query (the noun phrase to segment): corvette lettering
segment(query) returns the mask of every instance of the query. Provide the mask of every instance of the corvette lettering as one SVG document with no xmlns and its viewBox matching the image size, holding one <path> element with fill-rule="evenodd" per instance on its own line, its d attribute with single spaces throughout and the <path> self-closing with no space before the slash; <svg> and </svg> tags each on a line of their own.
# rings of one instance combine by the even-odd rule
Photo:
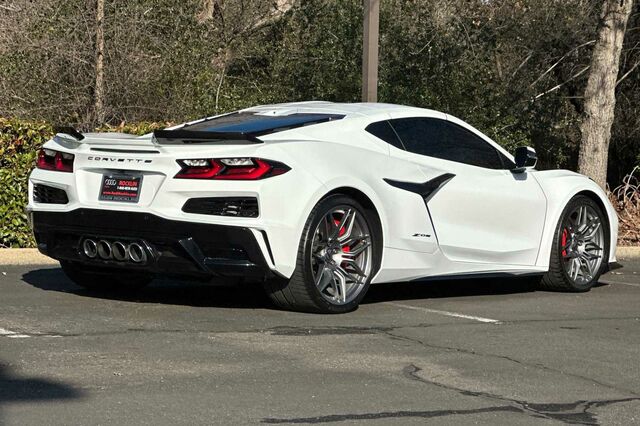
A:
<svg viewBox="0 0 640 426">
<path fill-rule="evenodd" d="M 141 164 L 147 164 L 152 163 L 153 160 L 149 159 L 129 158 L 102 157 L 98 156 L 90 156 L 87 158 L 89 161 L 110 162 L 128 163 Z"/>
</svg>

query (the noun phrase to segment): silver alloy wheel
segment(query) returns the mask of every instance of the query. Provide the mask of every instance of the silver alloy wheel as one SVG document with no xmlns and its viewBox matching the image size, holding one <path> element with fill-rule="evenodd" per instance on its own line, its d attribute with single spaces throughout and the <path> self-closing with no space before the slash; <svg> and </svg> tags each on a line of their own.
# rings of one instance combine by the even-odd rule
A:
<svg viewBox="0 0 640 426">
<path fill-rule="evenodd" d="M 586 284 L 593 280 L 600 270 L 603 259 L 604 233 L 600 217 L 594 209 L 587 205 L 578 205 L 565 219 L 561 235 L 560 248 L 565 271 L 570 279 L 580 285 Z"/>
<path fill-rule="evenodd" d="M 314 283 L 324 299 L 335 305 L 344 305 L 354 300 L 363 291 L 372 269 L 372 250 L 370 230 L 364 218 L 354 207 L 342 205 L 333 208 L 323 217 L 314 231 L 310 256 Z"/>
</svg>

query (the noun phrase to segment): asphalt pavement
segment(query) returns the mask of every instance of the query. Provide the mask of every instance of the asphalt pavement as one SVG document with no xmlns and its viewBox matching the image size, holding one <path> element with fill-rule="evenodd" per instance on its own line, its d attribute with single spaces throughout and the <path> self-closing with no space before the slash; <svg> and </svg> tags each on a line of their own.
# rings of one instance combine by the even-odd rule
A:
<svg viewBox="0 0 640 426">
<path fill-rule="evenodd" d="M 163 280 L 132 296 L 84 291 L 73 284 L 53 265 L 0 265 L 0 425 L 80 424 L 366 424 L 584 424 L 621 425 L 640 424 L 640 261 L 622 261 L 626 268 L 604 276 L 598 286 L 588 293 L 574 294 L 535 291 L 528 280 L 482 280 L 373 286 L 360 309 L 347 315 L 328 316 L 293 313 L 274 309 L 258 286 L 223 287 Z"/>
</svg>

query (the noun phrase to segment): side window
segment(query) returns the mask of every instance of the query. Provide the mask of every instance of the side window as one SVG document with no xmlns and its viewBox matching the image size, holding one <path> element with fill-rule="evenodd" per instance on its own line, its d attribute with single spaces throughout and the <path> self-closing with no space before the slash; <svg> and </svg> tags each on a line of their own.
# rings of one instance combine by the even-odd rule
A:
<svg viewBox="0 0 640 426">
<path fill-rule="evenodd" d="M 393 128 L 391 126 L 389 122 L 385 120 L 385 121 L 376 122 L 369 125 L 365 128 L 366 131 L 380 139 L 400 149 L 404 150 L 404 147 Z"/>
<path fill-rule="evenodd" d="M 496 149 L 484 140 L 464 128 L 449 122 L 445 122 L 446 132 L 446 138 L 449 145 L 455 147 L 452 160 L 471 165 L 492 169 L 503 169 L 502 161 Z"/>
<path fill-rule="evenodd" d="M 463 128 L 447 121 L 433 118 L 415 118 L 394 119 L 390 122 L 408 151 L 418 154 L 491 169 L 503 169 L 503 163 L 497 150 L 484 140 Z"/>
</svg>

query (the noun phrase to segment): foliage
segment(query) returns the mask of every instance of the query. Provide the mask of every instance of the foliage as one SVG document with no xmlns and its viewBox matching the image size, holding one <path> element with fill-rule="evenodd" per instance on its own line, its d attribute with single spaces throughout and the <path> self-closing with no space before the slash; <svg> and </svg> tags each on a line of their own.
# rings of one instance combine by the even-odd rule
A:
<svg viewBox="0 0 640 426">
<path fill-rule="evenodd" d="M 628 175 L 624 179 L 622 184 L 609 193 L 609 197 L 618 214 L 619 222 L 619 237 L 618 241 L 620 245 L 629 245 L 640 246 L 640 178 L 634 174 L 637 172 L 640 173 L 640 166 L 638 166 Z"/>
<path fill-rule="evenodd" d="M 142 135 L 153 132 L 154 130 L 161 129 L 172 126 L 175 123 L 163 122 L 165 123 L 157 122 L 148 122 L 128 123 L 123 121 L 118 126 L 105 125 L 96 129 L 96 132 L 110 132 L 125 133 L 137 135 Z"/>
<path fill-rule="evenodd" d="M 27 202 L 28 185 L 27 178 L 35 163 L 38 148 L 52 135 L 52 128 L 43 122 L 29 122 L 18 120 L 11 120 L 0 118 L 0 186 L 2 190 L 0 194 L 0 247 L 24 247 L 32 245 L 33 241 L 24 210 Z"/>
</svg>

